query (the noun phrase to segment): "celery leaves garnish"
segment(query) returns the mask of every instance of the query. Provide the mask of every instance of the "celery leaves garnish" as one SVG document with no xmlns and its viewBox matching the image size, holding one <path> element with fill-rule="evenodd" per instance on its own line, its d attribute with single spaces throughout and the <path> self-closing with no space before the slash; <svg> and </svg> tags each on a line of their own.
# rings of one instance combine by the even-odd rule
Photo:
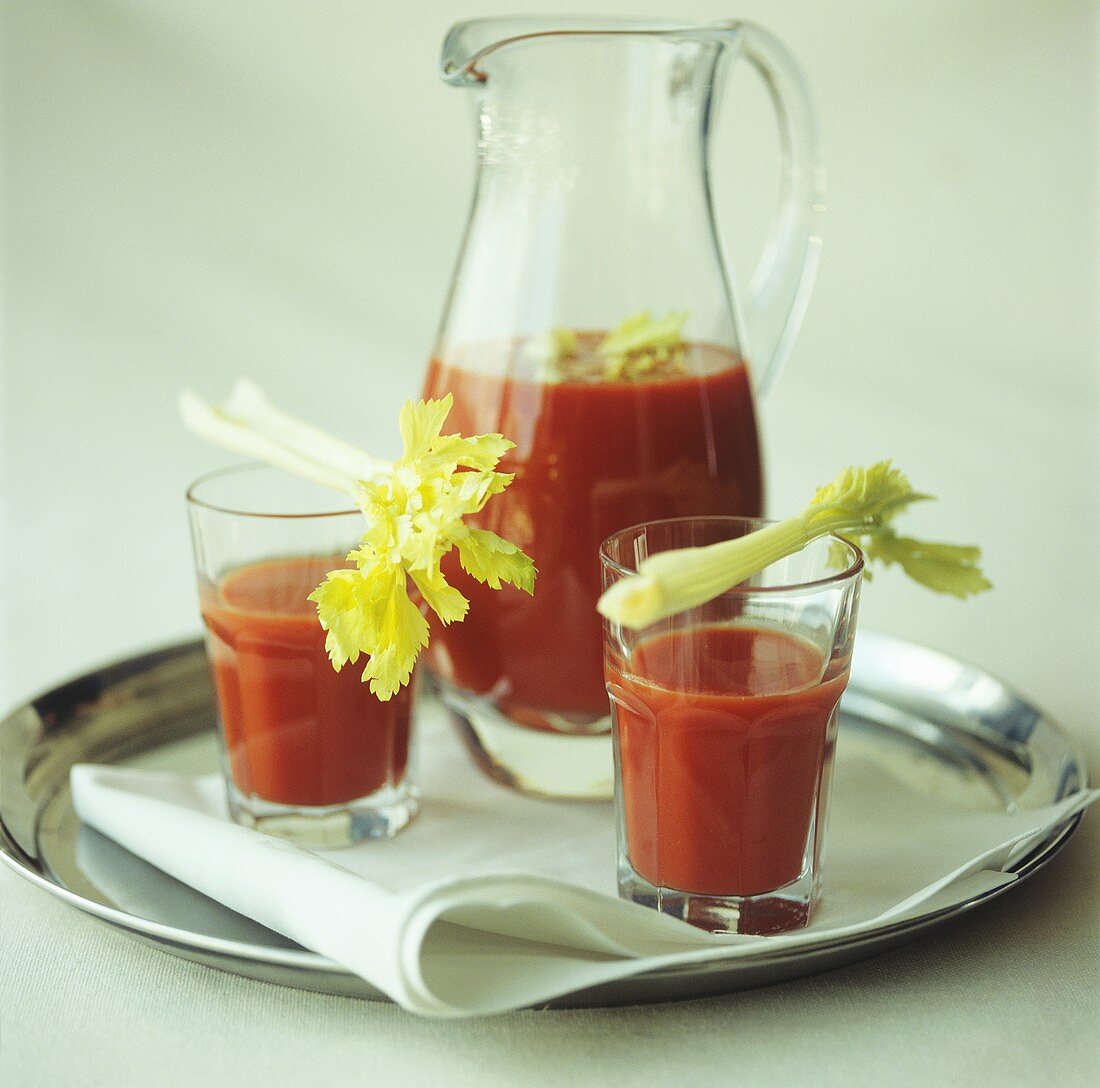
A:
<svg viewBox="0 0 1100 1088">
<path fill-rule="evenodd" d="M 462 565 L 479 580 L 498 590 L 505 581 L 533 594 L 536 573 L 532 560 L 514 545 L 486 530 L 467 528 L 462 518 L 480 511 L 492 496 L 505 490 L 513 476 L 495 471 L 500 458 L 514 445 L 497 434 L 465 437 L 440 433 L 452 403 L 450 394 L 438 401 L 407 402 L 400 415 L 404 452 L 387 481 L 363 483 L 360 504 L 369 522 L 359 548 L 348 554 L 357 569 L 334 571 L 309 598 L 317 604 L 319 620 L 327 633 L 326 647 L 335 669 L 356 661 L 361 653 L 370 657 L 362 676 L 383 701 L 407 683 L 417 656 L 428 640 L 428 625 L 408 594 L 406 576 L 412 579 L 426 603 L 445 625 L 463 619 L 470 604 L 446 579 L 439 566 L 444 555 L 457 545 Z M 469 564 L 467 554 L 477 554 L 477 565 Z"/>
<path fill-rule="evenodd" d="M 689 316 L 689 310 L 672 312 L 660 320 L 655 319 L 650 311 L 643 311 L 626 319 L 606 336 L 598 346 L 597 352 L 604 360 L 604 377 L 608 380 L 635 379 L 642 377 L 662 363 L 670 361 L 675 365 L 682 365 L 683 351 L 682 331 Z"/>
<path fill-rule="evenodd" d="M 399 418 L 404 453 L 395 464 L 378 460 L 273 407 L 255 386 L 241 382 L 223 407 L 208 405 L 193 394 L 185 394 L 180 405 L 191 430 L 218 444 L 260 459 L 352 496 L 368 522 L 358 546 L 346 556 L 355 568 L 332 571 L 308 599 L 316 604 L 330 659 L 336 671 L 367 656 L 362 678 L 381 701 L 389 700 L 409 679 L 419 652 L 428 644 L 429 630 L 426 618 L 408 592 L 410 579 L 426 605 L 446 624 L 463 620 L 470 605 L 464 594 L 448 583 L 440 567 L 443 557 L 457 545 L 461 564 L 476 578 L 497 590 L 505 582 L 533 594 L 536 570 L 530 557 L 490 531 L 466 527 L 463 518 L 481 511 L 487 502 L 511 483 L 513 475 L 496 471 L 500 459 L 514 445 L 498 433 L 473 436 L 441 433 L 453 398 L 405 403 Z"/>
<path fill-rule="evenodd" d="M 656 321 L 650 311 L 644 311 L 627 318 L 601 341 L 598 350 L 602 356 L 624 355 L 636 352 L 671 348 L 682 344 L 682 331 L 690 312 L 685 310 L 672 312 L 662 319 Z"/>
<path fill-rule="evenodd" d="M 655 555 L 641 563 L 637 574 L 620 580 L 603 593 L 598 605 L 600 612 L 611 620 L 638 629 L 677 612 L 695 607 L 733 588 L 771 564 L 798 551 L 815 538 L 834 533 L 862 547 L 867 560 L 899 565 L 915 581 L 938 592 L 964 597 L 992 588 L 977 564 L 982 556 L 978 547 L 926 542 L 897 535 L 891 520 L 913 504 L 932 497 L 914 490 L 905 475 L 887 460 L 864 468 L 849 467 L 830 483 L 818 489 L 805 512 L 736 539 L 704 547 L 673 550 Z"/>
<path fill-rule="evenodd" d="M 880 561 L 886 567 L 896 562 L 910 578 L 933 590 L 963 598 L 991 588 L 991 584 L 984 576 L 978 565 L 982 553 L 979 547 L 927 542 L 912 538 L 899 536 L 889 529 L 883 529 L 866 540 L 862 545 L 867 559 Z M 861 543 L 858 538 L 852 543 Z"/>
<path fill-rule="evenodd" d="M 514 545 L 491 532 L 474 529 L 457 539 L 461 565 L 464 570 L 478 581 L 487 584 L 494 589 L 499 589 L 502 580 L 533 594 L 535 571 L 529 559 Z"/>
</svg>

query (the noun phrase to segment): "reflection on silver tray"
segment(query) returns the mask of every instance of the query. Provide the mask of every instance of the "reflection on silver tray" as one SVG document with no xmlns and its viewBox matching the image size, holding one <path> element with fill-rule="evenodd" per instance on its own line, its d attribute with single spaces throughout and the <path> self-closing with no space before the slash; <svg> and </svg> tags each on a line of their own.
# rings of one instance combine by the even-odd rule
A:
<svg viewBox="0 0 1100 1088">
<path fill-rule="evenodd" d="M 0 857 L 27 879 L 82 910 L 172 954 L 249 977 L 326 993 L 381 998 L 365 981 L 175 881 L 79 823 L 72 808 L 67 771 L 76 762 L 118 763 L 133 760 L 183 771 L 209 770 L 212 694 L 202 644 L 194 641 L 123 661 L 60 686 L 12 713 L 0 726 Z M 859 746 L 887 773 L 965 806 L 1024 812 L 1052 803 L 1086 786 L 1084 765 L 1068 737 L 1039 711 L 990 676 L 946 656 L 901 641 L 861 632 L 851 683 L 842 703 L 841 742 Z M 863 958 L 902 942 L 1001 893 L 1002 888 L 953 907 L 851 937 L 725 961 L 643 975 L 561 998 L 556 1006 L 615 1005 L 706 996 L 794 978 Z M 1079 821 L 1080 815 L 1065 822 L 1014 867 L 1021 878 L 1035 872 L 1062 847 Z"/>
</svg>

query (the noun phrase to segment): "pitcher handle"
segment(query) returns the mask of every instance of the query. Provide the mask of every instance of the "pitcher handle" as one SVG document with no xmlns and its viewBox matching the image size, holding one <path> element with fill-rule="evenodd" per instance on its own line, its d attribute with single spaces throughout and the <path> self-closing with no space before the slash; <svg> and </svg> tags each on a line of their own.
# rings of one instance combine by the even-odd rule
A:
<svg viewBox="0 0 1100 1088">
<path fill-rule="evenodd" d="M 744 315 L 755 366 L 757 392 L 764 395 L 774 384 L 788 357 L 804 317 L 815 278 L 821 246 L 821 222 L 824 210 L 825 175 L 815 115 L 802 72 L 784 45 L 756 24 L 738 23 L 742 54 L 757 69 L 767 86 L 775 108 L 780 131 L 782 162 L 780 200 L 763 252 L 748 285 L 744 305 Z"/>
</svg>

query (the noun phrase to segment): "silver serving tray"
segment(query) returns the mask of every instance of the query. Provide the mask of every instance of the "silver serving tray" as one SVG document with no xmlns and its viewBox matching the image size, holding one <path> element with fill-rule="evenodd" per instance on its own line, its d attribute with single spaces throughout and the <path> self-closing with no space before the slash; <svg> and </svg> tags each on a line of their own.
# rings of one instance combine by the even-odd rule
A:
<svg viewBox="0 0 1100 1088">
<path fill-rule="evenodd" d="M 18 873 L 65 902 L 171 954 L 248 977 L 314 991 L 376 999 L 384 997 L 361 978 L 212 901 L 79 824 L 73 810 L 68 784 L 69 767 L 78 762 L 117 763 L 130 761 L 191 771 L 211 767 L 213 702 L 202 642 L 194 641 L 121 661 L 59 686 L 14 711 L 0 725 L 0 857 Z M 841 732 L 855 743 L 880 747 L 894 774 L 1016 813 L 1045 806 L 1087 786 L 1085 766 L 1069 737 L 1039 711 L 989 675 L 941 654 L 884 636 L 862 632 L 849 688 L 842 704 Z M 900 944 L 1016 886 L 1016 882 L 963 903 L 851 937 L 785 950 L 763 948 L 753 957 L 650 973 L 571 994 L 552 1003 L 559 1007 L 645 1003 L 713 995 L 786 980 L 846 964 Z M 1064 845 L 1080 820 L 1079 814 L 1058 827 L 1014 868 L 1021 878 L 1037 872 Z M 110 889 L 125 888 L 130 910 L 120 909 Z"/>
</svg>

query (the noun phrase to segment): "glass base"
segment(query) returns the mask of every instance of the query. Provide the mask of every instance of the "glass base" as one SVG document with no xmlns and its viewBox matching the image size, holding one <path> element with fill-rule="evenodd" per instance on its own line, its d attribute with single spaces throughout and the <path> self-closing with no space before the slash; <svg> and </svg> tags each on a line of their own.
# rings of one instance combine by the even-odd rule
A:
<svg viewBox="0 0 1100 1088">
<path fill-rule="evenodd" d="M 295 806 L 273 803 L 242 794 L 232 782 L 228 782 L 228 805 L 231 818 L 238 824 L 308 847 L 339 848 L 364 840 L 391 838 L 409 823 L 419 810 L 419 789 L 406 781 L 395 787 L 387 787 L 368 796 L 336 805 L 320 807 Z"/>
<path fill-rule="evenodd" d="M 754 935 L 770 935 L 805 927 L 811 919 L 819 898 L 817 882 L 808 871 L 791 883 L 775 890 L 748 896 L 699 894 L 653 885 L 638 874 L 626 863 L 622 863 L 618 881 L 620 896 L 687 922 L 699 928 L 715 933 Z"/>
<path fill-rule="evenodd" d="M 485 700 L 467 694 L 437 681 L 438 695 L 473 759 L 482 771 L 495 781 L 529 795 L 572 800 L 609 800 L 613 797 L 614 773 L 610 716 L 583 728 L 583 732 L 571 732 L 537 728 L 511 720 Z"/>
</svg>

